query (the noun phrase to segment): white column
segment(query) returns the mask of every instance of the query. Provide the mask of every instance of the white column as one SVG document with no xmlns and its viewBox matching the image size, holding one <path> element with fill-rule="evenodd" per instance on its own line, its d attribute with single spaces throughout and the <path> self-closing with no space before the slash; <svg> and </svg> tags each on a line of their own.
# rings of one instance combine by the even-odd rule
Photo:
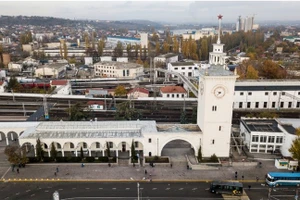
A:
<svg viewBox="0 0 300 200">
<path fill-rule="evenodd" d="M 8 135 L 6 138 L 6 144 L 9 145 Z"/>
<path fill-rule="evenodd" d="M 62 152 L 62 157 L 64 157 L 64 150 L 62 149 L 61 148 Z"/>
<path fill-rule="evenodd" d="M 36 148 L 34 146 L 34 154 L 36 158 L 37 155 Z"/>
<path fill-rule="evenodd" d="M 0 141 L 2 141 L 2 134 L 0 134 Z"/>
<path fill-rule="evenodd" d="M 116 157 L 118 157 L 118 148 L 116 151 Z"/>
<path fill-rule="evenodd" d="M 75 149 L 75 154 L 77 158 L 78 156 L 77 149 Z"/>
<path fill-rule="evenodd" d="M 50 149 L 48 147 L 48 156 L 51 157 Z"/>
<path fill-rule="evenodd" d="M 13 141 L 14 140 L 13 133 L 11 133 L 11 140 Z"/>
<path fill-rule="evenodd" d="M 129 157 L 131 157 L 131 151 L 129 151 Z"/>
<path fill-rule="evenodd" d="M 102 155 L 104 158 L 105 154 L 105 150 L 102 150 Z"/>
<path fill-rule="evenodd" d="M 91 149 L 87 149 L 89 150 L 89 157 L 91 157 Z"/>
</svg>

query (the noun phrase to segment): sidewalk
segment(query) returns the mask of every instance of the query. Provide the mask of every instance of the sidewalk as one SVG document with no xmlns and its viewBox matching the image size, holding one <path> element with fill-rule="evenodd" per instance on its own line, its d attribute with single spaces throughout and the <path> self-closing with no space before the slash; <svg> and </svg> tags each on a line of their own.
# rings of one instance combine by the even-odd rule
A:
<svg viewBox="0 0 300 200">
<path fill-rule="evenodd" d="M 270 171 L 280 171 L 274 167 L 274 161 L 262 161 L 262 168 L 258 168 L 255 166 L 243 166 L 243 165 L 231 167 L 227 166 L 220 167 L 219 170 L 188 170 L 185 163 L 174 162 L 172 168 L 169 166 L 161 166 L 149 167 L 151 166 L 140 167 L 112 165 L 112 167 L 100 165 L 89 165 L 87 162 L 84 167 L 81 167 L 81 163 L 71 164 L 33 164 L 29 164 L 24 168 L 20 168 L 20 173 L 14 172 L 10 169 L 3 178 L 6 181 L 11 181 L 15 180 L 22 181 L 26 180 L 39 181 L 47 179 L 51 180 L 70 181 L 131 181 L 133 180 L 138 181 L 145 180 L 149 181 L 150 173 L 152 181 L 200 181 L 223 180 L 235 180 L 235 172 L 238 172 L 238 180 L 244 182 L 256 182 L 256 177 L 258 177 L 260 181 L 264 181 L 266 173 Z M 55 177 L 56 166 L 60 169 Z M 145 174 L 145 170 L 147 170 L 147 174 Z M 244 180 L 242 180 L 242 176 L 244 176 Z"/>
</svg>

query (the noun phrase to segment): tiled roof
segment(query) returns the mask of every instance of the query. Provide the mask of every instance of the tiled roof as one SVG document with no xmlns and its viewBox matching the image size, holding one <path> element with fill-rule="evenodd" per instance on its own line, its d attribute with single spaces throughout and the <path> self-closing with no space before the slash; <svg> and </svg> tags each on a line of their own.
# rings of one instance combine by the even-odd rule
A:
<svg viewBox="0 0 300 200">
<path fill-rule="evenodd" d="M 68 81 L 69 80 L 52 80 L 52 83 L 50 84 L 55 85 L 67 85 Z"/>
<path fill-rule="evenodd" d="M 183 87 L 179 86 L 168 86 L 164 87 L 160 89 L 162 93 L 186 93 L 186 91 Z"/>
<path fill-rule="evenodd" d="M 0 81 L 0 85 L 1 85 L 5 82 L 2 81 Z"/>
<path fill-rule="evenodd" d="M 149 94 L 149 91 L 147 89 L 143 88 L 134 88 L 136 89 L 131 89 L 128 93 L 128 94 L 132 93 L 137 92 L 148 94 Z"/>
</svg>

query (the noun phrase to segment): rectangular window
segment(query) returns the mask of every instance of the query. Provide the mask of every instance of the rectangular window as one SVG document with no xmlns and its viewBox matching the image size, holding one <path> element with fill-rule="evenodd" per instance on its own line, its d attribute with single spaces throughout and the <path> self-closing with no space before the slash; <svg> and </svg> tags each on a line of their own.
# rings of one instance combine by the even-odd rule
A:
<svg viewBox="0 0 300 200">
<path fill-rule="evenodd" d="M 216 143 L 215 142 L 214 138 L 212 141 L 212 144 Z"/>
<path fill-rule="evenodd" d="M 267 139 L 267 136 L 260 136 L 260 142 L 265 143 L 266 143 Z"/>
<path fill-rule="evenodd" d="M 96 148 L 100 148 L 100 143 L 98 142 L 96 142 Z"/>
<path fill-rule="evenodd" d="M 168 95 L 167 93 L 167 97 L 170 97 L 169 93 Z"/>
<path fill-rule="evenodd" d="M 268 94 L 268 92 L 265 92 L 266 97 Z"/>
<path fill-rule="evenodd" d="M 151 143 L 152 141 L 150 137 L 148 140 L 148 143 Z"/>
<path fill-rule="evenodd" d="M 245 94 L 242 92 L 240 92 L 240 96 L 243 96 Z"/>
<path fill-rule="evenodd" d="M 188 67 L 188 69 L 192 69 L 192 67 Z"/>
<path fill-rule="evenodd" d="M 243 108 L 243 102 L 239 102 L 239 108 Z"/>
<path fill-rule="evenodd" d="M 257 135 L 253 135 L 252 138 L 252 142 L 258 142 L 259 138 L 259 136 Z"/>
<path fill-rule="evenodd" d="M 300 106 L 300 102 L 297 102 L 297 103 L 296 107 L 299 108 Z"/>
<path fill-rule="evenodd" d="M 288 108 L 291 108 L 292 106 L 292 102 L 288 102 Z"/>
<path fill-rule="evenodd" d="M 283 137 L 281 136 L 277 136 L 276 139 L 276 143 L 283 143 Z"/>
<path fill-rule="evenodd" d="M 264 108 L 267 108 L 267 102 L 264 102 L 264 106 L 263 104 Z"/>
<path fill-rule="evenodd" d="M 188 72 L 188 76 L 191 77 L 192 76 L 192 72 Z"/>
<path fill-rule="evenodd" d="M 131 71 L 127 70 L 127 76 L 131 75 L 130 74 L 129 72 Z"/>
<path fill-rule="evenodd" d="M 212 106 L 212 111 L 217 111 L 217 106 Z"/>
<path fill-rule="evenodd" d="M 185 67 L 180 68 L 183 70 L 185 70 Z"/>
<path fill-rule="evenodd" d="M 298 92 L 298 95 L 300 95 L 300 92 Z"/>
<path fill-rule="evenodd" d="M 112 148 L 113 148 L 113 142 L 109 142 L 109 147 Z"/>
<path fill-rule="evenodd" d="M 135 142 L 135 148 L 138 148 L 139 147 L 138 142 Z"/>
<path fill-rule="evenodd" d="M 172 94 L 172 98 L 174 98 L 174 94 Z"/>
<path fill-rule="evenodd" d="M 179 98 L 179 94 L 177 94 L 177 98 Z"/>
<path fill-rule="evenodd" d="M 283 108 L 284 106 L 284 102 L 280 102 L 280 107 Z"/>
<path fill-rule="evenodd" d="M 87 148 L 87 144 L 85 143 L 83 143 L 83 148 Z"/>
<path fill-rule="evenodd" d="M 174 70 L 178 70 L 177 66 L 175 69 L 174 67 Z"/>
<path fill-rule="evenodd" d="M 272 102 L 272 108 L 275 108 L 276 104 L 276 102 Z"/>
<path fill-rule="evenodd" d="M 247 102 L 247 108 L 250 108 L 251 106 L 251 102 Z"/>
<path fill-rule="evenodd" d="M 125 70 L 123 70 L 123 77 L 125 77 Z"/>
<path fill-rule="evenodd" d="M 219 131 L 223 130 L 222 129 L 222 126 L 219 126 Z"/>
<path fill-rule="evenodd" d="M 181 95 L 183 99 L 184 95 L 184 94 Z"/>
<path fill-rule="evenodd" d="M 70 148 L 74 148 L 74 144 L 72 143 L 70 143 Z"/>
<path fill-rule="evenodd" d="M 284 96 L 285 94 L 285 92 L 280 93 Z"/>
<path fill-rule="evenodd" d="M 252 92 L 248 92 L 248 95 L 251 96 L 252 94 Z"/>
<path fill-rule="evenodd" d="M 275 136 L 269 136 L 268 139 L 268 143 L 274 143 L 275 139 Z"/>
<path fill-rule="evenodd" d="M 273 92 L 274 97 L 276 94 L 277 96 L 277 92 Z"/>
<path fill-rule="evenodd" d="M 256 102 L 255 104 L 255 108 L 259 108 L 259 102 Z"/>
</svg>

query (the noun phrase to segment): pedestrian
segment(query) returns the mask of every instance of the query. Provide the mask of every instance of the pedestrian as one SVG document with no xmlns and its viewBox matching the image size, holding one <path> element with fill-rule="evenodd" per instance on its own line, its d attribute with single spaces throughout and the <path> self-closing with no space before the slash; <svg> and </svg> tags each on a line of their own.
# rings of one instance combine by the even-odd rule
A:
<svg viewBox="0 0 300 200">
<path fill-rule="evenodd" d="M 259 180 L 259 177 L 256 177 L 256 182 L 260 181 Z"/>
<path fill-rule="evenodd" d="M 237 180 L 237 175 L 235 175 L 235 180 Z"/>
<path fill-rule="evenodd" d="M 56 170 L 57 174 L 59 172 L 59 168 L 57 166 Z"/>
<path fill-rule="evenodd" d="M 14 172 L 15 165 L 12 165 L 12 172 Z"/>
<path fill-rule="evenodd" d="M 54 175 L 57 176 L 57 174 L 58 173 L 54 172 Z"/>
<path fill-rule="evenodd" d="M 189 165 L 187 165 L 187 170 L 189 170 Z"/>
<path fill-rule="evenodd" d="M 147 174 L 147 170 L 145 168 L 145 174 Z"/>
<path fill-rule="evenodd" d="M 111 167 L 111 164 L 109 162 L 108 166 Z"/>
<path fill-rule="evenodd" d="M 172 162 L 170 165 L 171 169 L 173 165 L 172 166 Z"/>
<path fill-rule="evenodd" d="M 242 175 L 242 180 L 244 180 L 244 175 Z"/>
<path fill-rule="evenodd" d="M 17 168 L 17 173 L 19 173 L 19 168 Z"/>
<path fill-rule="evenodd" d="M 238 172 L 236 170 L 235 174 L 237 177 Z"/>
<path fill-rule="evenodd" d="M 250 190 L 251 189 L 251 185 L 248 185 L 248 189 Z"/>
<path fill-rule="evenodd" d="M 82 162 L 81 167 L 84 167 L 84 163 L 83 164 Z"/>
</svg>

